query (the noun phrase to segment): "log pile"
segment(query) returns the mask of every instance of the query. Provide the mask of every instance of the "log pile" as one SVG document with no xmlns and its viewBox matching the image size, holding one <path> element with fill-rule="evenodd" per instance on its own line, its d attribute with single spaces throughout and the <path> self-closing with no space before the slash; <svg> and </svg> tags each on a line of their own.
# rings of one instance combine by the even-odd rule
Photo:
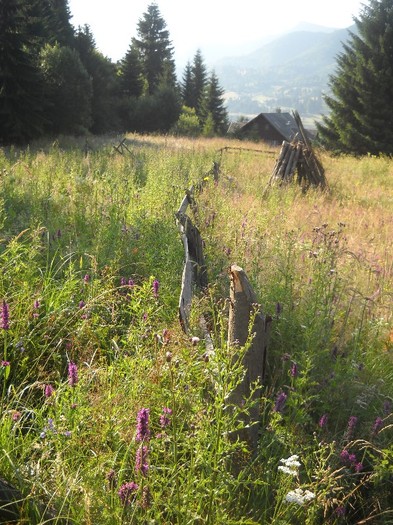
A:
<svg viewBox="0 0 393 525">
<path fill-rule="evenodd" d="M 322 164 L 316 156 L 309 140 L 298 113 L 293 111 L 293 115 L 298 126 L 299 132 L 291 143 L 283 141 L 279 156 L 275 164 L 269 183 L 271 185 L 276 182 L 280 184 L 287 183 L 293 181 L 297 172 L 297 181 L 305 190 L 310 186 L 319 187 L 323 189 L 329 188 L 327 182 Z"/>
</svg>

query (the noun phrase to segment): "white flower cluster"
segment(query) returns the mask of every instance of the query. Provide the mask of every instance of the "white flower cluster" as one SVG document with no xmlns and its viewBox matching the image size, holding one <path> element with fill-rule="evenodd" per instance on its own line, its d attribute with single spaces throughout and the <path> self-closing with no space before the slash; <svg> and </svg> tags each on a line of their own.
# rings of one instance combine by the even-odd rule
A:
<svg viewBox="0 0 393 525">
<path fill-rule="evenodd" d="M 312 492 L 308 490 L 304 490 L 300 488 L 298 488 L 294 490 L 289 492 L 288 493 L 285 497 L 285 501 L 289 503 L 295 503 L 299 505 L 302 505 L 307 502 L 310 501 L 315 498 L 315 494 Z"/>
<path fill-rule="evenodd" d="M 283 463 L 283 465 L 278 466 L 278 470 L 286 474 L 293 475 L 291 476 L 296 476 L 298 473 L 298 468 L 301 464 L 298 460 L 299 456 L 297 455 L 293 455 L 286 459 L 280 459 L 280 463 Z"/>
</svg>

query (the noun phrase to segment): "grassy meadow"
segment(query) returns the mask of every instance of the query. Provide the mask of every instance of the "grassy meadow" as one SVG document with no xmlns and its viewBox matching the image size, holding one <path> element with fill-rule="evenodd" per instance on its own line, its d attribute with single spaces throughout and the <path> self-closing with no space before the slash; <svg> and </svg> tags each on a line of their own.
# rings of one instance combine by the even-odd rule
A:
<svg viewBox="0 0 393 525">
<path fill-rule="evenodd" d="M 91 148 L 86 154 L 83 143 L 65 137 L 52 144 L 38 143 L 26 150 L 0 149 L 0 406 L 0 476 L 19 491 L 18 523 L 96 525 L 130 524 L 293 525 L 393 523 L 393 160 L 386 157 L 333 157 L 320 152 L 330 191 L 302 190 L 296 186 L 266 188 L 279 150 L 219 139 L 186 139 L 130 135 L 123 156 L 113 150 L 120 138 L 89 140 Z M 227 348 L 227 331 L 229 286 L 228 268 L 233 262 L 245 269 L 263 309 L 273 320 L 268 355 L 268 369 L 260 403 L 260 436 L 257 454 L 251 454 L 244 443 L 229 438 L 253 402 L 245 398 L 243 407 L 230 407 L 230 394 L 243 375 L 237 356 L 245 349 Z M 205 179 L 206 185 L 195 197 L 199 208 L 190 216 L 202 233 L 210 283 L 206 295 L 194 297 L 190 334 L 183 333 L 177 316 L 184 252 L 174 216 L 188 187 Z M 202 311 L 207 315 L 215 352 L 208 356 L 197 318 Z M 1 502 L 0 514 L 5 524 L 11 521 L 14 507 Z M 221 162 L 218 182 L 209 174 L 214 160 Z"/>
</svg>

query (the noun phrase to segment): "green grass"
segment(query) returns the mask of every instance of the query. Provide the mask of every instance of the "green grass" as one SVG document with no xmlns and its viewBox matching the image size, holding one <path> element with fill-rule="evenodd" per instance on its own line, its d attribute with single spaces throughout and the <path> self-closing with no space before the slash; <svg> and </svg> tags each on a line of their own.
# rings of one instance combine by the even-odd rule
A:
<svg viewBox="0 0 393 525">
<path fill-rule="evenodd" d="M 198 207 L 193 217 L 204 239 L 210 286 L 206 296 L 195 300 L 191 320 L 192 334 L 181 332 L 177 310 L 184 253 L 174 217 L 187 188 L 205 178 L 225 141 L 129 136 L 130 153 L 117 155 L 109 141 L 96 142 L 87 157 L 77 141 L 63 137 L 55 145 L 40 144 L 24 151 L 13 149 L 0 151 L 0 268 L 0 300 L 9 313 L 9 325 L 0 330 L 1 360 L 0 475 L 23 493 L 20 523 L 131 524 L 310 524 L 392 523 L 390 497 L 392 488 L 393 268 L 391 253 L 393 201 L 391 187 L 393 163 L 388 159 L 322 156 L 331 192 L 312 190 L 305 194 L 295 187 L 265 189 L 275 161 L 275 155 L 236 150 L 222 153 L 219 183 L 209 177 L 203 191 L 196 195 Z M 242 377 L 241 348 L 236 356 L 227 345 L 229 265 L 236 262 L 246 270 L 265 312 L 273 318 L 267 373 L 260 403 L 260 436 L 257 452 L 251 453 L 246 444 L 232 439 L 253 399 L 233 408 L 230 394 Z M 208 357 L 197 320 L 201 311 L 207 316 L 216 350 Z M 141 443 L 136 440 L 138 412 L 149 408 L 149 436 Z M 288 495 L 296 489 L 313 493 L 308 501 L 288 502 Z M 295 453 L 300 465 L 288 474 L 277 468 Z M 137 485 L 124 501 L 119 496 L 119 490 L 131 481 Z M 69 383 L 69 362 L 77 364 L 78 382 Z M 147 472 L 136 468 L 143 445 Z M 287 396 L 282 409 L 276 410 L 278 396 Z"/>
</svg>

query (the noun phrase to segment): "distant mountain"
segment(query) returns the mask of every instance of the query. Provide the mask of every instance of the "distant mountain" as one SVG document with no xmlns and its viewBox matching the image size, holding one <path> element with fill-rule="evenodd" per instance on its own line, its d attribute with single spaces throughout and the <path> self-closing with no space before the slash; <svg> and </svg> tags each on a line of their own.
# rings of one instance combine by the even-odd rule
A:
<svg viewBox="0 0 393 525">
<path fill-rule="evenodd" d="M 328 112 L 322 98 L 323 92 L 327 92 L 329 77 L 335 70 L 337 56 L 343 49 L 343 43 L 349 39 L 349 31 L 355 31 L 356 26 L 344 29 L 326 28 L 302 23 L 296 30 L 283 35 L 263 45 L 253 52 L 241 56 L 223 58 L 215 63 L 214 68 L 226 93 L 227 106 L 230 114 L 244 114 L 249 115 L 274 110 L 279 106 L 282 110 L 297 109 L 302 115 L 316 115 Z"/>
</svg>

